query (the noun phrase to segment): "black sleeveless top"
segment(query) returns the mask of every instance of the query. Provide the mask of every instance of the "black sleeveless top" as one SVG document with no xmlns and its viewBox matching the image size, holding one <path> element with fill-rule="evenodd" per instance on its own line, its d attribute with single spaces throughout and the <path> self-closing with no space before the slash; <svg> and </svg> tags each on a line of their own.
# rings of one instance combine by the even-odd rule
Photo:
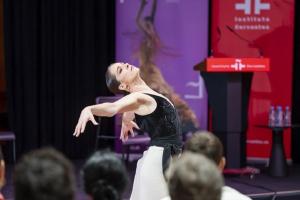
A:
<svg viewBox="0 0 300 200">
<path fill-rule="evenodd" d="M 164 171 L 167 168 L 169 159 L 171 155 L 178 154 L 181 152 L 182 145 L 181 138 L 181 129 L 180 122 L 178 114 L 176 110 L 170 102 L 164 98 L 157 95 L 149 94 L 145 94 L 154 98 L 157 104 L 156 109 L 152 113 L 145 115 L 141 115 L 135 114 L 135 119 L 137 124 L 142 131 L 147 132 L 151 139 L 150 146 L 159 146 L 164 148 L 163 159 L 163 167 Z"/>
</svg>

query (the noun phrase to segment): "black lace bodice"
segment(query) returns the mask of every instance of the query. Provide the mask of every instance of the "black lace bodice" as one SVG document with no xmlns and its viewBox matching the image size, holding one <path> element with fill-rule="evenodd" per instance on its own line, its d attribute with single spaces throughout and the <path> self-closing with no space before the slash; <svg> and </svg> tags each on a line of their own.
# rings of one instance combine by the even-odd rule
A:
<svg viewBox="0 0 300 200">
<path fill-rule="evenodd" d="M 155 110 L 151 113 L 143 116 L 136 114 L 135 115 L 136 122 L 142 131 L 144 131 L 148 133 L 152 141 L 165 140 L 176 140 L 180 138 L 181 134 L 180 123 L 178 115 L 176 110 L 170 102 L 164 98 L 157 95 L 150 94 L 146 94 L 154 98 L 157 104 L 157 106 Z"/>
</svg>

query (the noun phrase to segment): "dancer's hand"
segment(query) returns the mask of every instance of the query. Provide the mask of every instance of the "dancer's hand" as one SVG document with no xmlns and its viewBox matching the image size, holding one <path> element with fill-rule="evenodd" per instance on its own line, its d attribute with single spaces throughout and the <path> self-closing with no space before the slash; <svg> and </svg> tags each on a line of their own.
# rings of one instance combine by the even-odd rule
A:
<svg viewBox="0 0 300 200">
<path fill-rule="evenodd" d="M 132 112 L 124 112 L 122 116 L 122 126 L 121 131 L 120 138 L 123 142 L 127 140 L 128 139 L 129 131 L 133 137 L 134 135 L 133 127 L 134 128 L 139 129 L 138 125 L 133 121 L 134 117 L 134 113 Z"/>
<path fill-rule="evenodd" d="M 95 125 L 99 125 L 98 124 L 95 119 L 93 115 L 90 107 L 85 107 L 82 111 L 80 115 L 80 117 L 77 124 L 73 135 L 77 137 L 82 133 L 84 132 L 86 125 L 87 122 L 90 121 Z"/>
<path fill-rule="evenodd" d="M 129 133 L 130 132 L 132 137 L 133 135 L 134 137 L 134 133 L 133 128 L 139 129 L 138 125 L 133 121 L 129 121 L 131 122 L 122 123 L 121 133 L 120 135 L 120 139 L 124 142 L 128 139 Z"/>
</svg>

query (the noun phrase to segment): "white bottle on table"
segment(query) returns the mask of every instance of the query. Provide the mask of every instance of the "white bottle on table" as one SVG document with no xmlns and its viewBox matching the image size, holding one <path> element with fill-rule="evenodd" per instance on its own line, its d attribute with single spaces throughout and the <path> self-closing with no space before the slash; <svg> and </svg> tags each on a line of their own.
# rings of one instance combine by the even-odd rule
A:
<svg viewBox="0 0 300 200">
<path fill-rule="evenodd" d="M 274 106 L 270 106 L 269 115 L 268 119 L 268 123 L 269 127 L 274 127 L 275 125 L 275 121 L 276 115 L 275 117 L 276 112 L 275 114 L 275 110 Z"/>
<path fill-rule="evenodd" d="M 282 127 L 284 125 L 283 122 L 283 116 L 284 118 L 283 113 L 283 111 L 282 106 L 277 106 L 276 112 L 275 125 L 275 126 L 280 127 Z"/>
<path fill-rule="evenodd" d="M 291 111 L 289 107 L 290 106 L 286 106 L 285 108 L 284 117 L 284 126 L 291 126 Z"/>
</svg>

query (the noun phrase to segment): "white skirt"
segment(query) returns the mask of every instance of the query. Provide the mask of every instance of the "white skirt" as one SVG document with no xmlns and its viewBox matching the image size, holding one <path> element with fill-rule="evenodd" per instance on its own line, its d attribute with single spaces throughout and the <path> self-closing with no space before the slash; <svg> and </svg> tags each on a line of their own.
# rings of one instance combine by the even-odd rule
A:
<svg viewBox="0 0 300 200">
<path fill-rule="evenodd" d="M 168 191 L 166 182 L 163 174 L 162 163 L 163 152 L 164 148 L 155 146 L 150 146 L 148 150 L 144 152 L 142 158 L 139 159 L 137 164 L 133 187 L 131 195 L 130 200 L 159 200 L 168 196 Z"/>
</svg>

